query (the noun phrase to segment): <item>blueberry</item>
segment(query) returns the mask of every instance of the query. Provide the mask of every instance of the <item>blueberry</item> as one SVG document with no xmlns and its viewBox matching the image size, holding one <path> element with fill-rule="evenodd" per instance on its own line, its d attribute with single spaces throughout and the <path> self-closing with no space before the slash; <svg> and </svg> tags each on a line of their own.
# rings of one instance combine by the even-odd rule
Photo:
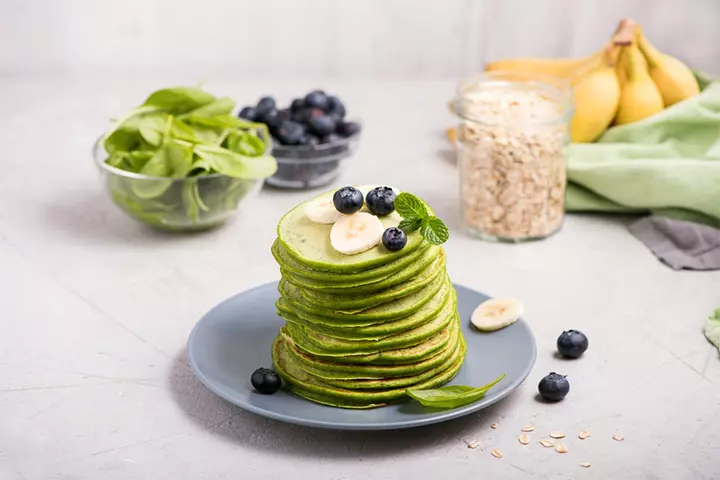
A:
<svg viewBox="0 0 720 480">
<path fill-rule="evenodd" d="M 314 108 L 304 108 L 293 113 L 293 120 L 299 123 L 307 124 L 310 120 L 312 118 L 318 117 L 324 115 L 324 113 L 322 110 Z"/>
<path fill-rule="evenodd" d="M 256 107 L 257 116 L 261 116 L 270 111 L 276 109 L 276 104 L 275 100 L 271 97 L 265 96 L 260 99 Z"/>
<path fill-rule="evenodd" d="M 327 135 L 320 138 L 320 143 L 323 144 L 331 144 L 336 142 L 342 140 L 342 137 L 334 133 L 331 133 Z"/>
<path fill-rule="evenodd" d="M 374 188 L 366 195 L 366 203 L 370 212 L 378 216 L 384 216 L 389 214 L 394 211 L 394 202 L 396 195 L 392 188 L 384 186 Z"/>
<path fill-rule="evenodd" d="M 278 110 L 278 119 L 280 123 L 292 119 L 292 114 L 289 108 L 284 109 Z"/>
<path fill-rule="evenodd" d="M 281 386 L 281 380 L 275 371 L 267 368 L 259 368 L 253 372 L 251 376 L 251 385 L 259 392 L 265 394 L 272 394 L 278 391 Z"/>
<path fill-rule="evenodd" d="M 404 248 L 407 243 L 407 237 L 404 231 L 398 228 L 394 227 L 390 227 L 383 232 L 382 238 L 382 242 L 385 247 L 390 251 L 398 251 Z"/>
<path fill-rule="evenodd" d="M 320 90 L 316 90 L 307 94 L 304 100 L 306 106 L 312 108 L 317 108 L 326 111 L 328 106 L 328 97 L 324 92 Z"/>
<path fill-rule="evenodd" d="M 330 116 L 326 115 L 319 116 L 315 116 L 310 118 L 308 122 L 310 128 L 312 132 L 319 136 L 323 136 L 328 135 L 334 132 L 336 125 L 334 120 Z"/>
<path fill-rule="evenodd" d="M 247 107 L 242 108 L 238 115 L 239 118 L 242 118 L 247 120 L 253 122 L 257 120 L 257 113 L 255 108 L 253 107 L 245 106 Z"/>
<path fill-rule="evenodd" d="M 335 123 L 336 126 L 335 131 L 339 130 L 338 129 L 338 127 L 342 122 L 342 117 L 336 113 L 332 112 L 331 112 L 326 115 L 332 118 Z"/>
<path fill-rule="evenodd" d="M 586 351 L 589 345 L 588 338 L 582 332 L 575 330 L 569 330 L 564 332 L 557 338 L 557 348 L 562 356 L 570 358 L 578 358 Z"/>
<path fill-rule="evenodd" d="M 340 134 L 345 137 L 349 137 L 354 135 L 358 133 L 361 128 L 359 124 L 355 122 L 344 122 L 339 125 L 337 131 Z"/>
<path fill-rule="evenodd" d="M 566 377 L 566 376 L 552 372 L 546 376 L 539 382 L 538 389 L 541 396 L 544 400 L 554 402 L 562 400 L 568 393 L 570 389 L 570 385 Z"/>
<path fill-rule="evenodd" d="M 276 133 L 279 141 L 284 145 L 298 145 L 305 133 L 303 126 L 295 122 L 289 120 L 281 123 Z"/>
<path fill-rule="evenodd" d="M 346 111 L 344 104 L 335 96 L 329 96 L 328 99 L 328 103 L 327 112 L 336 115 L 340 118 L 344 118 Z"/>
<path fill-rule="evenodd" d="M 293 113 L 305 108 L 305 104 L 304 99 L 300 98 L 296 98 L 291 102 L 291 106 L 290 108 Z"/>
<path fill-rule="evenodd" d="M 257 121 L 266 125 L 271 128 L 276 127 L 280 124 L 278 111 L 274 109 L 263 112 L 257 116 Z"/>
<path fill-rule="evenodd" d="M 347 214 L 351 214 L 356 212 L 362 208 L 363 204 L 363 196 L 361 192 L 353 187 L 347 186 L 336 191 L 333 196 L 333 203 L 335 207 L 340 213 Z"/>
</svg>

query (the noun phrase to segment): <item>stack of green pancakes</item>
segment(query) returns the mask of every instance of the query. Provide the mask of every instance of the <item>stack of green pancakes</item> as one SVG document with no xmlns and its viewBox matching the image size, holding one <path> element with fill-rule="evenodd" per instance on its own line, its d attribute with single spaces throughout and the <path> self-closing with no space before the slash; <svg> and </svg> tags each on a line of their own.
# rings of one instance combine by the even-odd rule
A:
<svg viewBox="0 0 720 480">
<path fill-rule="evenodd" d="M 317 403 L 346 408 L 372 408 L 407 399 L 407 388 L 434 388 L 451 380 L 462 366 L 466 348 L 460 328 L 456 305 L 456 293 L 446 272 L 445 251 L 439 246 L 429 244 L 417 231 L 409 234 L 406 246 L 400 251 L 390 252 L 381 244 L 361 253 L 349 256 L 338 252 L 330 244 L 331 224 L 313 223 L 306 214 L 302 203 L 284 216 L 278 224 L 278 237 L 272 247 L 272 253 L 279 264 L 282 276 L 276 312 L 287 321 L 273 344 L 272 355 L 275 369 L 293 393 Z M 398 225 L 402 218 L 395 212 L 379 218 L 385 228 Z"/>
</svg>

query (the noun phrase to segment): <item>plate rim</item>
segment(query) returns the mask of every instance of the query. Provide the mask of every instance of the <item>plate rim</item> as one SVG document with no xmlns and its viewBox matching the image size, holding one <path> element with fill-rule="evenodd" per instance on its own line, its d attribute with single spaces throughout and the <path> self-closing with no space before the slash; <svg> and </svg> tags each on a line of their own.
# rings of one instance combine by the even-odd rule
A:
<svg viewBox="0 0 720 480">
<path fill-rule="evenodd" d="M 532 346 L 531 360 L 519 376 L 512 382 L 507 385 L 499 395 L 490 399 L 484 399 L 459 408 L 448 410 L 440 414 L 403 421 L 358 423 L 356 424 L 310 419 L 276 412 L 258 407 L 249 403 L 239 403 L 221 389 L 216 387 L 202 372 L 191 353 L 193 340 L 201 323 L 217 308 L 236 297 L 255 290 L 276 286 L 279 281 L 271 281 L 242 291 L 233 295 L 218 303 L 205 313 L 196 323 L 193 327 L 186 343 L 186 357 L 192 371 L 204 386 L 216 395 L 235 406 L 251 413 L 282 422 L 317 428 L 340 430 L 373 431 L 411 428 L 425 426 L 455 419 L 470 414 L 494 404 L 506 398 L 518 388 L 527 378 L 531 372 L 537 359 L 537 344 L 534 333 L 525 319 L 521 317 L 516 323 L 522 323 L 529 334 Z M 488 295 L 472 288 L 453 282 L 455 289 L 460 288 L 492 298 Z M 301 401 L 309 401 L 289 392 L 288 393 Z"/>
</svg>

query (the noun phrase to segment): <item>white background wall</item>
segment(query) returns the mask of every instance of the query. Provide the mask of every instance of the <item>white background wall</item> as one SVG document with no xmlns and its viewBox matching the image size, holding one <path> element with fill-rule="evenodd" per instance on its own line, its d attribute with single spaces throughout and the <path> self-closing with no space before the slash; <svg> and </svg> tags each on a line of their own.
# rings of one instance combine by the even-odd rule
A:
<svg viewBox="0 0 720 480">
<path fill-rule="evenodd" d="M 153 72 L 220 72 L 251 77 L 400 78 L 454 78 L 480 70 L 485 61 L 512 56 L 583 56 L 599 48 L 610 36 L 622 16 L 637 18 L 657 47 L 684 59 L 694 67 L 715 73 L 720 72 L 720 0 L 241 0 L 0 0 L 0 75 L 95 72 L 128 75 Z"/>
</svg>

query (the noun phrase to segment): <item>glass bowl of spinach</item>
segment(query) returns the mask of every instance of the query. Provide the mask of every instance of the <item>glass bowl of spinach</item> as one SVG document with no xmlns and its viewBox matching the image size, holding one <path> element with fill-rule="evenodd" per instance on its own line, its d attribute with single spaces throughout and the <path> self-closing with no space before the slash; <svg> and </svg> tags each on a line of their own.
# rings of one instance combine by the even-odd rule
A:
<svg viewBox="0 0 720 480">
<path fill-rule="evenodd" d="M 96 142 L 93 153 L 105 186 L 115 204 L 132 218 L 161 229 L 181 231 L 203 230 L 223 224 L 237 211 L 241 202 L 260 190 L 264 180 L 276 173 L 277 163 L 270 153 L 272 149 L 271 138 L 265 125 L 248 122 L 231 115 L 236 103 L 227 97 L 217 98 L 201 89 L 193 87 L 176 87 L 156 91 L 142 104 L 117 121 L 114 127 Z"/>
</svg>

